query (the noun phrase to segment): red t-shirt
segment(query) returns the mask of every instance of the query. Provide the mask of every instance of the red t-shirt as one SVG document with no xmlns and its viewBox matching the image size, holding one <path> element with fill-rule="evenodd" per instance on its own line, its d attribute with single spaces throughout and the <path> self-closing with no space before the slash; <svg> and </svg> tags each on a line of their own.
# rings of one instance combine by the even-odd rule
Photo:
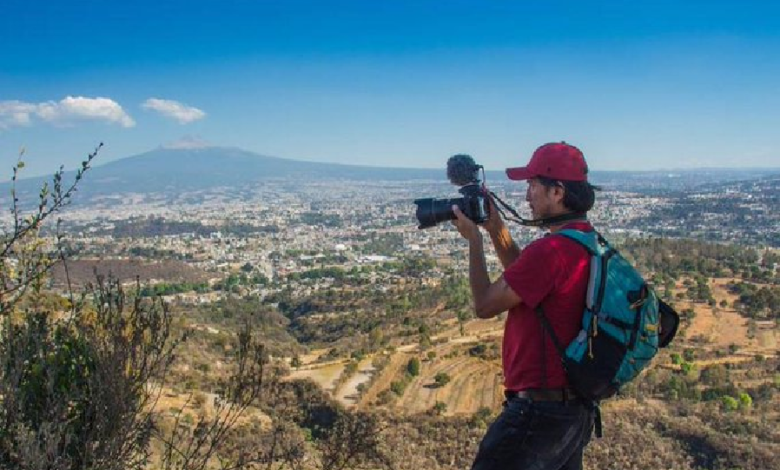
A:
<svg viewBox="0 0 780 470">
<path fill-rule="evenodd" d="M 552 234 L 533 242 L 523 249 L 517 260 L 505 270 L 503 275 L 506 282 L 521 298 L 522 302 L 510 309 L 505 324 L 502 352 L 505 386 L 506 390 L 517 391 L 538 388 L 563 388 L 568 386 L 559 355 L 549 335 L 543 328 L 534 310 L 540 303 L 560 342 L 564 348 L 571 342 L 580 330 L 589 275 L 590 256 L 583 246 L 565 236 Z M 588 222 L 574 222 L 563 227 L 585 231 L 594 230 Z"/>
</svg>

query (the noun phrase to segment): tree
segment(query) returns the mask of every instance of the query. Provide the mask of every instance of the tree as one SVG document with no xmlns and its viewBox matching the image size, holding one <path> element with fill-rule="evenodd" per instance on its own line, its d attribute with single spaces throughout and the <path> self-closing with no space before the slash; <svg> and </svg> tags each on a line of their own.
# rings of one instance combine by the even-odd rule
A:
<svg viewBox="0 0 780 470">
<path fill-rule="evenodd" d="M 82 163 L 70 186 L 63 187 L 63 166 L 53 175 L 51 188 L 46 182 L 39 191 L 37 203 L 32 211 L 25 213 L 17 191 L 17 182 L 20 172 L 25 166 L 21 153 L 13 171 L 11 183 L 11 208 L 12 220 L 10 229 L 4 228 L 0 237 L 0 315 L 4 317 L 10 314 L 29 289 L 40 290 L 43 278 L 59 257 L 63 256 L 62 237 L 58 229 L 55 238 L 58 251 L 51 252 L 43 241 L 38 237 L 38 233 L 44 222 L 64 207 L 69 205 L 79 183 L 102 147 L 102 142 Z"/>
<path fill-rule="evenodd" d="M 434 380 L 437 387 L 442 387 L 449 383 L 451 379 L 451 378 L 447 373 L 443 372 L 440 372 L 435 375 Z"/>
<path fill-rule="evenodd" d="M 390 389 L 392 392 L 399 396 L 402 396 L 405 390 L 407 384 L 405 381 L 401 380 L 399 381 L 395 381 L 391 382 Z"/>
<path fill-rule="evenodd" d="M 729 377 L 728 369 L 722 364 L 715 364 L 704 369 L 701 374 L 701 379 L 704 384 L 716 387 L 722 386 L 728 383 Z"/>
<path fill-rule="evenodd" d="M 410 359 L 407 365 L 407 372 L 413 377 L 415 377 L 419 375 L 420 371 L 420 362 L 418 358 L 415 357 Z"/>
</svg>

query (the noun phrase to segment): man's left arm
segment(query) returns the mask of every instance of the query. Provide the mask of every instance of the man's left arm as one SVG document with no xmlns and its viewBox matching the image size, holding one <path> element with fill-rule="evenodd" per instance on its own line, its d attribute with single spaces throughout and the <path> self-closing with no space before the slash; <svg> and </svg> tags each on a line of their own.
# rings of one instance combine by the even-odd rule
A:
<svg viewBox="0 0 780 470">
<path fill-rule="evenodd" d="M 454 223 L 463 237 L 469 241 L 469 278 L 474 304 L 474 308 L 476 316 L 483 319 L 492 318 L 518 304 L 523 300 L 505 281 L 503 276 L 495 282 L 491 283 L 488 275 L 482 235 L 478 227 L 455 206 L 453 210 L 457 218 Z"/>
</svg>

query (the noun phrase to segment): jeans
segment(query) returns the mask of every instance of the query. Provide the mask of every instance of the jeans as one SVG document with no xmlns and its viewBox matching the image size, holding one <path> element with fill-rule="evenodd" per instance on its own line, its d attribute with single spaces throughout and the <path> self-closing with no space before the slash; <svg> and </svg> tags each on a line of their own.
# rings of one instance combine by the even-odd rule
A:
<svg viewBox="0 0 780 470">
<path fill-rule="evenodd" d="M 488 430 L 481 443 L 471 470 L 582 470 L 583 451 L 590 439 L 594 424 L 594 412 L 591 406 L 575 402 L 532 401 L 526 398 L 514 397 L 505 402 L 503 411 Z"/>
</svg>

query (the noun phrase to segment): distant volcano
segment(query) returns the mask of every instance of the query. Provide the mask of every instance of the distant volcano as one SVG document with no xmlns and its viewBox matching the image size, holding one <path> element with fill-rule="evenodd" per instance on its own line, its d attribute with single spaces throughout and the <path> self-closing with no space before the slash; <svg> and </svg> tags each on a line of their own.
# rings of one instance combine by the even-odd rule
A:
<svg viewBox="0 0 780 470">
<path fill-rule="evenodd" d="M 386 168 L 302 161 L 262 155 L 236 148 L 197 146 L 164 147 L 141 154 L 101 164 L 96 165 L 85 175 L 85 179 L 78 192 L 89 196 L 124 193 L 173 193 L 208 189 L 215 187 L 235 187 L 268 179 L 293 178 L 304 180 L 320 179 L 373 180 L 399 180 L 426 179 L 446 181 L 444 165 L 441 170 L 423 169 Z M 21 180 L 18 184 L 20 195 L 38 191 L 46 178 L 38 177 Z M 64 181 L 72 181 L 75 172 L 67 172 Z"/>
<path fill-rule="evenodd" d="M 272 179 L 293 179 L 299 181 L 396 181 L 423 180 L 447 183 L 445 158 L 440 169 L 389 168 L 303 161 L 261 155 L 236 148 L 211 146 L 196 138 L 189 138 L 145 153 L 101 164 L 98 156 L 95 165 L 86 175 L 78 190 L 78 203 L 85 203 L 92 197 L 127 193 L 176 195 L 187 192 L 208 190 L 217 187 L 240 188 Z M 673 176 L 669 170 L 628 172 L 624 171 L 595 171 L 590 176 L 592 181 L 609 189 L 620 189 L 637 192 L 666 194 L 671 191 L 728 181 L 747 180 L 780 174 L 780 168 L 766 169 L 698 169 L 676 170 Z M 18 196 L 24 205 L 36 204 L 38 194 L 44 181 L 51 181 L 51 176 L 22 179 L 17 184 Z M 504 171 L 487 171 L 487 181 L 491 184 L 509 183 Z M 0 183 L 0 204 L 9 208 L 9 183 Z M 74 179 L 75 171 L 64 174 L 64 181 L 67 185 Z"/>
</svg>

